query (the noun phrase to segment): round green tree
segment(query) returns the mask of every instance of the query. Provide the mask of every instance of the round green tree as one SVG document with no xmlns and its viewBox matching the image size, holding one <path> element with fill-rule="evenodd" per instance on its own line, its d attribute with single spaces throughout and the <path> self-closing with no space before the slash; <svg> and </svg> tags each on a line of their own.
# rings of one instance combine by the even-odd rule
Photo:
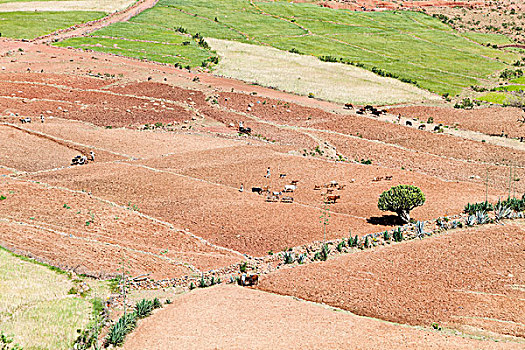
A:
<svg viewBox="0 0 525 350">
<path fill-rule="evenodd" d="M 408 223 L 410 220 L 410 211 L 415 208 L 424 204 L 425 200 L 425 196 L 419 187 L 409 185 L 398 185 L 382 193 L 378 201 L 378 208 L 383 211 L 391 211 L 396 213 L 404 223 Z"/>
</svg>

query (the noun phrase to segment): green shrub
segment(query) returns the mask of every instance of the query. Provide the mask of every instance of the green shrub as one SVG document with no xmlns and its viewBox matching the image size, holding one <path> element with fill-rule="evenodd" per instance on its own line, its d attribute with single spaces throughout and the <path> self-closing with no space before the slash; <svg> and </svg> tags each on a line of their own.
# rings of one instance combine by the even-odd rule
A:
<svg viewBox="0 0 525 350">
<path fill-rule="evenodd" d="M 295 260 L 292 252 L 284 252 L 283 255 L 284 263 L 287 264 L 292 264 L 294 261 Z"/>
<path fill-rule="evenodd" d="M 383 211 L 391 211 L 396 213 L 402 221 L 406 223 L 410 222 L 410 211 L 416 207 L 423 205 L 425 202 L 425 197 L 422 191 L 418 187 L 410 185 L 400 185 L 393 187 L 389 190 L 382 193 L 378 201 L 378 208 Z"/>
<path fill-rule="evenodd" d="M 247 269 L 247 262 L 245 262 L 241 264 L 240 267 L 240 271 L 241 273 L 245 273 Z"/>
<path fill-rule="evenodd" d="M 0 349 L 3 350 L 22 350 L 21 346 L 17 344 L 13 344 L 13 337 L 8 335 L 3 332 L 0 332 Z"/>
<path fill-rule="evenodd" d="M 153 308 L 153 309 L 162 308 L 162 304 L 158 298 L 156 296 L 153 300 L 152 304 Z"/>
</svg>

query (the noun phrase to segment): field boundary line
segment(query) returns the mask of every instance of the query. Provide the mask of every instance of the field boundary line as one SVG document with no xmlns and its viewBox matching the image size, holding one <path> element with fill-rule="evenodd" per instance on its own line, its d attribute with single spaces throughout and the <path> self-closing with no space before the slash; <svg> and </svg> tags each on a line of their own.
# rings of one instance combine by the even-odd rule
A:
<svg viewBox="0 0 525 350">
<path fill-rule="evenodd" d="M 34 224 L 32 224 L 18 220 L 11 220 L 7 218 L 0 218 L 0 222 L 4 222 L 12 225 L 19 226 L 24 226 L 33 228 L 39 230 L 45 231 L 59 235 L 64 237 L 68 237 L 74 239 L 94 243 L 100 245 L 116 247 L 117 248 L 131 251 L 137 253 L 156 257 L 169 262 L 175 265 L 180 266 L 186 267 L 196 273 L 201 273 L 201 271 L 194 266 L 186 262 L 182 261 L 178 261 L 170 258 L 163 255 L 159 255 L 154 253 L 145 251 L 130 247 L 104 241 L 96 240 L 98 239 L 84 237 L 80 237 L 74 234 L 49 228 Z"/>
<path fill-rule="evenodd" d="M 68 148 L 71 148 L 81 153 L 81 151 L 69 145 L 74 145 L 78 147 L 88 148 L 109 153 L 115 155 L 129 159 L 133 159 L 134 157 L 95 146 L 87 145 L 70 140 L 64 139 L 54 136 L 49 135 L 42 132 L 30 129 L 25 128 L 12 123 L 4 122 L 0 122 L 0 125 L 4 125 L 26 133 L 30 135 L 40 137 L 45 139 L 51 141 Z"/>
<path fill-rule="evenodd" d="M 203 238 L 192 233 L 188 230 L 183 229 L 179 228 L 175 228 L 174 224 L 167 222 L 146 214 L 133 210 L 134 214 L 167 227 L 168 229 L 183 233 L 191 237 L 200 241 L 204 244 L 216 249 L 221 250 L 227 251 L 231 253 L 235 254 L 244 258 L 249 257 L 248 255 L 223 246 L 216 245 Z M 123 209 L 128 210 L 128 207 L 119 204 L 111 201 L 107 199 L 89 194 L 83 191 L 78 190 L 74 190 L 66 187 L 56 186 L 46 183 L 29 179 L 11 178 L 14 180 L 36 184 L 45 187 L 73 193 L 80 193 L 86 195 L 103 203 L 107 204 L 111 206 L 116 207 Z"/>
<path fill-rule="evenodd" d="M 450 157 L 435 154 L 425 151 L 421 151 L 412 149 L 396 144 L 389 143 L 384 141 L 369 139 L 343 133 L 331 130 L 321 129 L 317 129 L 312 127 L 292 126 L 285 124 L 281 124 L 257 117 L 257 116 L 222 106 L 216 107 L 222 110 L 247 117 L 257 122 L 270 125 L 282 129 L 287 129 L 297 131 L 307 135 L 306 131 L 312 132 L 327 133 L 363 141 L 371 142 L 400 149 L 412 153 L 418 153 L 435 157 L 466 163 L 470 163 L 483 165 L 500 166 L 502 165 L 488 162 L 483 162 Z M 479 141 L 464 138 L 458 135 L 447 134 L 448 136 L 477 142 Z M 513 168 L 525 168 L 525 166 L 514 165 Z M 495 145 L 504 148 L 511 148 L 503 146 Z M 443 180 L 447 182 L 452 180 Z M 384 123 L 389 123 L 385 121 Z"/>
</svg>

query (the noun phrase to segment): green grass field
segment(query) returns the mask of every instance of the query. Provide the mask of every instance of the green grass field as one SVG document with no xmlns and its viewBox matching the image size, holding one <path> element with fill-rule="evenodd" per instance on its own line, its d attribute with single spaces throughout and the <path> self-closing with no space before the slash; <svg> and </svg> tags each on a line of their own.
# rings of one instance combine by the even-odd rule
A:
<svg viewBox="0 0 525 350">
<path fill-rule="evenodd" d="M 493 49 L 479 44 L 488 40 L 495 43 L 505 42 L 505 38 L 500 36 L 469 34 L 459 34 L 435 18 L 416 12 L 368 12 L 364 13 L 329 9 L 306 3 L 296 4 L 285 2 L 250 2 L 246 0 L 225 0 L 211 2 L 204 0 L 161 0 L 157 5 L 132 19 L 129 27 L 111 28 L 111 36 L 149 40 L 148 27 L 163 31 L 154 35 L 156 41 L 168 41 L 173 38 L 174 28 L 181 26 L 193 34 L 199 32 L 204 36 L 261 45 L 267 45 L 284 50 L 296 50 L 303 54 L 318 56 L 331 56 L 348 61 L 359 62 L 369 69 L 376 67 L 399 77 L 416 81 L 421 87 L 437 93 L 458 93 L 462 88 L 477 84 L 480 79 L 485 79 L 520 58 L 517 54 Z M 82 40 L 76 42 L 66 42 L 60 45 L 82 46 Z M 187 61 L 193 60 L 188 55 L 194 52 L 180 52 Z M 149 51 L 149 44 L 142 43 L 143 50 Z M 92 43 L 94 38 L 85 38 L 85 43 Z M 95 50 L 106 51 L 104 46 Z"/>
<path fill-rule="evenodd" d="M 501 104 L 501 105 L 505 104 L 508 100 L 510 95 L 504 92 L 490 92 L 476 99 L 485 102 L 496 104 Z"/>
<path fill-rule="evenodd" d="M 104 17 L 106 13 L 100 12 L 76 11 L 70 12 L 12 12 L 0 13 L 0 31 L 3 37 L 7 37 L 19 39 L 31 39 L 54 32 L 59 29 L 67 28 L 76 24 L 98 19 Z"/>
<path fill-rule="evenodd" d="M 98 31 L 90 37 L 82 38 L 74 38 L 57 43 L 58 46 L 66 47 L 71 46 L 79 48 L 90 49 L 103 52 L 107 52 L 124 56 L 172 64 L 178 63 L 185 67 L 186 66 L 194 67 L 199 66 L 208 58 L 216 55 L 208 48 L 204 48 L 197 43 L 189 34 L 185 35 L 165 28 L 133 22 L 126 23 L 117 23 L 109 26 Z"/>
<path fill-rule="evenodd" d="M 22 346 L 24 350 L 39 349 L 70 349 L 73 342 L 78 337 L 77 330 L 85 328 L 89 321 L 92 310 L 92 305 L 89 297 L 77 297 L 68 293 L 75 284 L 65 273 L 14 255 L 0 247 L 0 331 L 13 336 L 15 342 Z M 100 292 L 104 291 L 100 281 L 92 284 Z"/>
<path fill-rule="evenodd" d="M 516 84 L 525 84 L 525 76 L 522 76 L 522 77 L 511 80 L 510 82 Z"/>
<path fill-rule="evenodd" d="M 497 91 L 525 91 L 525 85 L 504 85 L 506 86 L 501 86 L 496 88 Z"/>
</svg>

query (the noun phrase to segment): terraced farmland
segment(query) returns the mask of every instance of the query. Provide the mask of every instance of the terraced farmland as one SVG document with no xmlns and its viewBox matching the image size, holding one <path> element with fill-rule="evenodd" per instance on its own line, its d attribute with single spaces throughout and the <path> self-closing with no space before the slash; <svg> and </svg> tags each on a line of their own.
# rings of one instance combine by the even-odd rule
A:
<svg viewBox="0 0 525 350">
<path fill-rule="evenodd" d="M 147 35 L 136 34 L 147 30 L 143 27 L 163 31 L 167 42 L 173 37 L 176 28 L 182 27 L 192 34 L 199 33 L 206 37 L 271 46 L 283 50 L 321 57 L 328 57 L 360 65 L 383 74 L 390 73 L 402 80 L 416 83 L 421 87 L 440 94 L 455 94 L 465 87 L 476 84 L 520 57 L 514 54 L 486 47 L 467 39 L 436 19 L 421 13 L 413 12 L 378 12 L 362 13 L 324 8 L 310 4 L 293 4 L 285 2 L 252 2 L 241 0 L 222 1 L 219 7 L 202 0 L 183 1 L 162 0 L 153 8 L 131 19 L 129 24 L 106 29 L 101 33 L 95 32 L 94 36 L 109 34 L 114 38 L 147 39 Z M 84 44 L 95 50 L 107 51 L 111 50 L 104 43 L 106 39 L 91 37 L 62 42 L 58 45 L 80 47 Z M 180 55 L 193 63 L 190 53 L 181 50 Z M 146 52 L 151 44 L 139 43 Z M 171 59 L 166 56 L 161 62 L 173 63 Z M 127 46 L 120 40 L 117 45 Z M 149 56 L 153 60 L 160 60 L 155 56 Z M 101 47 L 95 47 L 98 39 Z M 159 42 L 165 39 L 156 37 Z M 178 53 L 174 46 L 172 52 Z"/>
</svg>

